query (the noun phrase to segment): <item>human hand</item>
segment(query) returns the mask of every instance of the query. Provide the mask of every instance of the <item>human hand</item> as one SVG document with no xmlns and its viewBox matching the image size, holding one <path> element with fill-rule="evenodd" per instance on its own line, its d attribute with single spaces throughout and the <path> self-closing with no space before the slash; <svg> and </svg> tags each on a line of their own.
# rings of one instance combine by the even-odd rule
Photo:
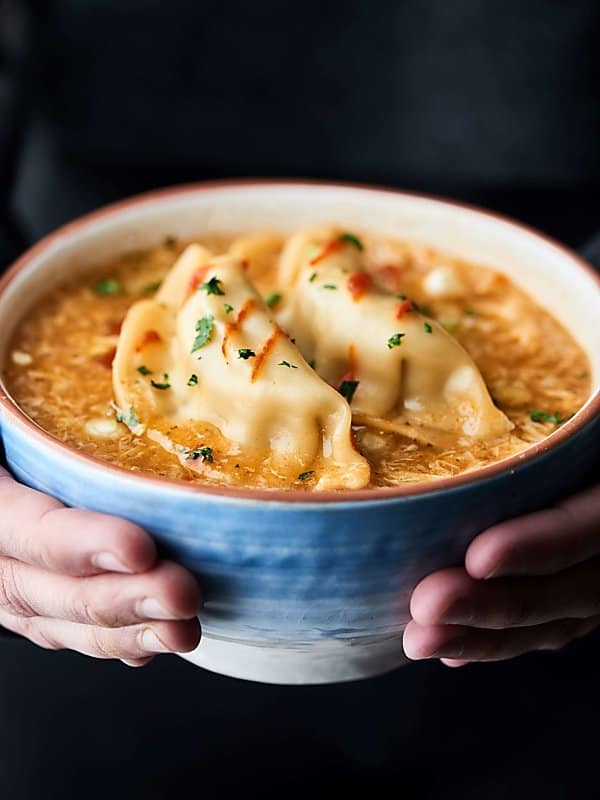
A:
<svg viewBox="0 0 600 800">
<path fill-rule="evenodd" d="M 600 485 L 559 503 L 556 507 L 496 525 L 476 537 L 467 550 L 464 567 L 441 570 L 424 578 L 413 591 L 410 606 L 412 619 L 407 626 L 404 635 L 404 649 L 410 659 L 440 658 L 447 666 L 461 666 L 470 662 L 502 660 L 536 650 L 556 649 L 596 628 L 600 623 Z"/>
<path fill-rule="evenodd" d="M 149 534 L 131 522 L 99 513 L 67 508 L 55 499 L 21 485 L 0 468 L 0 626 L 23 636 L 44 648 L 55 649 L 68 648 L 93 657 L 120 659 L 130 666 L 140 666 L 147 663 L 158 653 L 193 650 L 200 640 L 200 628 L 196 616 L 201 604 L 199 587 L 193 576 L 180 565 L 157 559 L 156 547 Z"/>
</svg>

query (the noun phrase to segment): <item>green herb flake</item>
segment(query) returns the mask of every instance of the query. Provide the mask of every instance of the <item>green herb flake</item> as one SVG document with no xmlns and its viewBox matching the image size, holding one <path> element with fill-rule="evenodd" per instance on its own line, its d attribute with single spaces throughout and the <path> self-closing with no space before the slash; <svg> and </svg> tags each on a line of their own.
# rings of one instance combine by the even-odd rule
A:
<svg viewBox="0 0 600 800">
<path fill-rule="evenodd" d="M 211 337 L 214 324 L 214 317 L 211 315 L 207 315 L 196 322 L 195 326 L 196 336 L 192 346 L 191 353 L 195 352 L 209 342 Z"/>
<path fill-rule="evenodd" d="M 105 296 L 117 294 L 121 292 L 121 286 L 117 280 L 113 279 L 103 279 L 96 282 L 93 286 L 93 290 L 96 294 Z"/>
<path fill-rule="evenodd" d="M 314 470 L 309 470 L 298 475 L 298 476 L 297 480 L 302 481 L 303 481 L 307 480 L 310 476 L 314 474 Z"/>
<path fill-rule="evenodd" d="M 557 412 L 550 414 L 541 410 L 531 409 L 529 413 L 530 415 L 530 419 L 534 422 L 546 422 L 558 425 L 563 423 L 572 417 L 574 415 L 568 415 L 563 417 Z"/>
<path fill-rule="evenodd" d="M 246 348 L 238 349 L 238 359 L 246 360 L 256 356 L 256 354 L 253 350 Z"/>
<path fill-rule="evenodd" d="M 310 367 L 314 370 L 316 369 L 316 360 L 314 359 L 310 359 L 308 363 Z"/>
<path fill-rule="evenodd" d="M 285 360 L 282 360 L 284 361 L 278 363 L 278 366 L 284 366 L 293 369 L 298 369 L 297 365 L 295 365 Z"/>
<path fill-rule="evenodd" d="M 150 382 L 152 387 L 158 390 L 166 390 L 172 388 L 170 383 L 168 374 L 163 374 L 163 382 L 159 382 L 152 380 Z"/>
<path fill-rule="evenodd" d="M 141 290 L 141 294 L 146 295 L 152 294 L 156 292 L 160 287 L 162 283 L 161 281 L 155 281 L 157 282 L 150 283 L 144 286 Z"/>
<path fill-rule="evenodd" d="M 407 296 L 404 294 L 399 294 L 395 295 L 396 299 L 403 300 L 403 301 L 407 299 Z M 414 306 L 414 303 L 413 304 Z"/>
<path fill-rule="evenodd" d="M 134 407 L 130 405 L 128 419 L 126 425 L 131 429 L 132 429 L 140 425 L 140 421 L 137 417 Z M 120 420 L 123 421 L 123 418 Z"/>
<path fill-rule="evenodd" d="M 395 347 L 400 346 L 402 342 L 402 338 L 407 334 L 404 333 L 396 333 L 389 337 L 387 341 L 387 346 L 389 350 Z"/>
<path fill-rule="evenodd" d="M 322 288 L 330 290 L 337 290 L 338 287 L 336 285 L 330 284 L 324 284 Z"/>
<path fill-rule="evenodd" d="M 205 291 L 207 295 L 224 295 L 225 293 L 222 289 L 222 282 L 216 277 L 212 277 L 208 282 L 204 283 L 199 286 L 199 290 Z"/>
<path fill-rule="evenodd" d="M 456 321 L 445 321 L 441 323 L 443 328 L 449 333 L 453 333 L 457 332 L 460 326 L 460 322 Z"/>
<path fill-rule="evenodd" d="M 426 305 L 422 306 L 418 304 L 413 300 L 411 300 L 412 305 L 414 310 L 421 314 L 425 316 L 432 316 L 431 309 L 430 307 Z"/>
<path fill-rule="evenodd" d="M 229 313 L 233 311 L 233 306 L 227 303 L 225 303 L 224 306 L 226 313 Z"/>
<path fill-rule="evenodd" d="M 265 300 L 266 305 L 271 308 L 278 304 L 281 299 L 282 295 L 276 292 L 272 292 Z"/>
<path fill-rule="evenodd" d="M 346 243 L 350 244 L 360 251 L 364 251 L 364 246 L 361 240 L 354 234 L 350 232 L 344 232 L 339 236 L 339 240 Z"/>
<path fill-rule="evenodd" d="M 431 334 L 433 330 L 431 325 L 427 322 L 424 322 L 424 329 L 426 333 Z"/>
<path fill-rule="evenodd" d="M 153 374 L 151 370 L 149 370 L 145 365 L 141 365 L 136 368 L 137 370 L 140 374 L 145 376 Z"/>
<path fill-rule="evenodd" d="M 213 463 L 214 461 L 213 453 L 212 448 L 207 446 L 203 446 L 192 451 L 190 451 L 186 457 L 186 460 L 196 460 L 200 458 L 202 462 L 206 462 Z"/>
<path fill-rule="evenodd" d="M 313 283 L 317 276 L 317 271 L 313 272 L 309 278 L 309 282 Z"/>
<path fill-rule="evenodd" d="M 345 380 L 341 382 L 338 392 L 345 398 L 349 404 L 351 404 L 356 390 L 359 384 L 359 381 L 353 380 Z"/>
<path fill-rule="evenodd" d="M 192 374 L 188 380 L 187 382 L 187 386 L 192 387 L 192 386 L 196 386 L 198 383 L 198 377 L 196 374 Z"/>
</svg>

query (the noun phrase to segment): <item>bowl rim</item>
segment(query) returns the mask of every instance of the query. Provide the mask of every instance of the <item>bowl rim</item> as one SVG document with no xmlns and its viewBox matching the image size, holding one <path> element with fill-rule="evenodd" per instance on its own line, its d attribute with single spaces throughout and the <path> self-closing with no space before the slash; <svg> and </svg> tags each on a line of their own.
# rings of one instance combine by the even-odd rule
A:
<svg viewBox="0 0 600 800">
<path fill-rule="evenodd" d="M 114 476 L 116 480 L 126 477 L 150 488 L 162 486 L 166 489 L 178 489 L 187 494 L 292 504 L 347 503 L 407 498 L 460 488 L 506 474 L 513 474 L 516 468 L 530 462 L 559 447 L 590 423 L 600 411 L 600 391 L 588 399 L 586 405 L 556 431 L 523 451 L 494 463 L 452 476 L 413 484 L 409 483 L 394 487 L 331 490 L 319 492 L 205 485 L 132 471 L 85 453 L 59 440 L 26 415 L 10 395 L 0 374 L 0 407 L 9 418 L 34 438 L 57 449 L 65 456 Z M 387 194 L 441 204 L 499 221 L 554 247 L 569 258 L 575 267 L 586 272 L 600 288 L 600 274 L 576 252 L 549 236 L 508 216 L 467 203 L 425 193 L 375 184 L 298 178 L 234 178 L 181 184 L 140 193 L 106 205 L 66 223 L 42 238 L 25 251 L 0 278 L 0 297 L 19 273 L 57 241 L 70 238 L 100 220 L 118 216 L 125 210 L 180 196 L 231 188 L 307 188 L 346 189 L 368 193 Z"/>
</svg>

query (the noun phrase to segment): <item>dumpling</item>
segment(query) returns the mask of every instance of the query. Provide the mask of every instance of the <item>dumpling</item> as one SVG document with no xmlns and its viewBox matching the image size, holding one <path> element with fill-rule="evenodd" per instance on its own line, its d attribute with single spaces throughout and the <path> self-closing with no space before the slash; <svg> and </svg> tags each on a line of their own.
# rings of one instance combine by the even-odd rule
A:
<svg viewBox="0 0 600 800">
<path fill-rule="evenodd" d="M 214 257 L 197 245 L 191 245 L 180 257 L 154 299 L 142 300 L 131 307 L 123 324 L 113 368 L 114 395 L 123 418 L 135 434 L 145 434 L 175 454 L 184 466 L 225 482 L 258 485 L 307 485 L 318 489 L 359 488 L 369 483 L 370 466 L 354 447 L 351 430 L 351 411 L 345 399 L 315 373 L 277 323 L 245 274 L 242 262 L 231 255 Z"/>
<path fill-rule="evenodd" d="M 449 434 L 463 440 L 494 439 L 507 433 L 513 426 L 492 401 L 477 367 L 461 345 L 436 322 L 423 316 L 406 297 L 387 294 L 377 289 L 368 273 L 362 269 L 362 243 L 354 235 L 334 233 L 330 230 L 295 234 L 290 238 L 281 256 L 282 291 L 284 299 L 278 312 L 278 321 L 294 336 L 301 351 L 325 380 L 340 388 L 351 402 L 354 421 L 404 433 L 420 440 L 442 445 L 450 442 Z"/>
</svg>

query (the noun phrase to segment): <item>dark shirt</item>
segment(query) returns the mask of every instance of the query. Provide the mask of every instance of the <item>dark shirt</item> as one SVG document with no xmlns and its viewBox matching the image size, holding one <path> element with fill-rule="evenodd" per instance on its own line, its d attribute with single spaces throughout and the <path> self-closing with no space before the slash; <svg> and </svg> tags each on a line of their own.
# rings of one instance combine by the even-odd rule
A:
<svg viewBox="0 0 600 800">
<path fill-rule="evenodd" d="M 407 0 L 403 2 L 306 0 L 302 3 L 162 0 L 14 0 L 0 4 L 0 264 L 31 240 L 84 211 L 127 194 L 175 182 L 240 175 L 299 176 L 380 182 L 477 201 L 525 219 L 577 247 L 600 227 L 600 107 L 597 96 L 600 67 L 600 6 L 593 0 Z M 484 665 L 453 672 L 433 663 L 410 666 L 383 678 L 332 687 L 268 687 L 216 676 L 164 656 L 140 672 L 69 653 L 48 653 L 25 644 L 0 646 L 0 785 L 7 800 L 127 797 L 170 798 L 191 790 L 208 797 L 345 797 L 360 792 L 366 797 L 476 798 L 589 796 L 588 782 L 595 781 L 596 739 L 584 736 L 586 716 L 597 716 L 597 637 L 591 637 L 556 655 L 532 655 L 505 665 Z"/>
</svg>

